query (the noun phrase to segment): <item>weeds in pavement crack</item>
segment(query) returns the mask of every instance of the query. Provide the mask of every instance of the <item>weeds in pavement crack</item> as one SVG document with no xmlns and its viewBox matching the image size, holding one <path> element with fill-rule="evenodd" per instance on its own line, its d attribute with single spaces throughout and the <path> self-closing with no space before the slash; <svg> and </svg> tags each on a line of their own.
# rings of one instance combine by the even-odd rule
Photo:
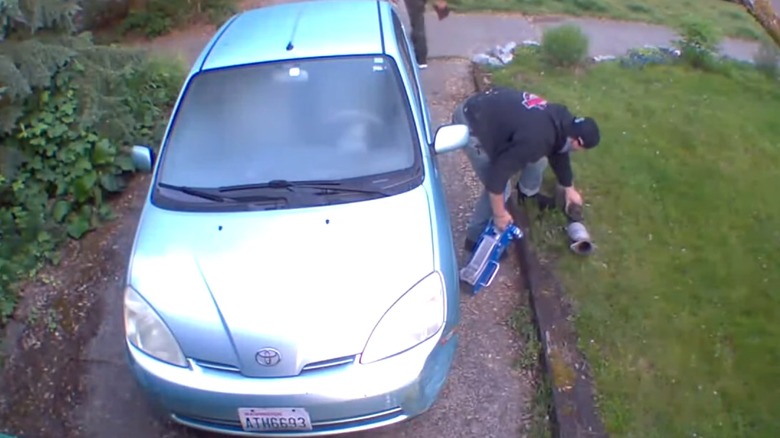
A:
<svg viewBox="0 0 780 438">
<path fill-rule="evenodd" d="M 530 308 L 526 302 L 520 305 L 512 314 L 507 322 L 508 326 L 517 334 L 522 345 L 519 353 L 514 362 L 515 369 L 531 374 L 535 389 L 535 393 L 529 405 L 529 416 L 520 436 L 531 438 L 551 438 L 550 416 L 552 399 L 551 386 L 541 367 L 541 346 L 533 320 Z"/>
</svg>

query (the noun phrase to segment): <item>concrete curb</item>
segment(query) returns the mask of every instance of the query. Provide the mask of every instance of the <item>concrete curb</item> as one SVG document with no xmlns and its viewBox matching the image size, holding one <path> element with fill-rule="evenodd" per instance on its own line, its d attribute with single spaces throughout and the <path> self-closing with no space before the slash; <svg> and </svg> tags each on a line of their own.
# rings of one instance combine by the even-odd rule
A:
<svg viewBox="0 0 780 438">
<path fill-rule="evenodd" d="M 586 360 L 577 348 L 577 335 L 571 321 L 571 312 L 564 299 L 563 291 L 551 272 L 541 264 L 530 240 L 530 223 L 526 212 L 518 207 L 514 199 L 509 201 L 508 208 L 516 222 L 521 225 L 526 235 L 514 247 L 517 252 L 532 309 L 534 325 L 542 347 L 541 357 L 542 367 L 552 390 L 552 398 L 551 427 L 554 437 L 565 438 L 596 437 L 600 438 L 608 436 L 596 405 L 594 387 Z M 477 65 L 472 63 L 472 72 L 476 90 L 481 92 L 492 83 L 491 78 Z"/>
<path fill-rule="evenodd" d="M 553 436 L 561 438 L 600 437 L 608 437 L 594 398 L 595 393 L 588 363 L 577 348 L 577 334 L 571 321 L 572 314 L 565 302 L 563 290 L 549 270 L 540 263 L 530 238 L 529 227 L 530 221 L 525 211 L 510 200 L 509 210 L 516 222 L 520 224 L 525 232 L 525 238 L 521 239 L 515 246 L 528 292 L 537 334 L 542 346 L 541 358 L 544 371 L 552 390 L 552 426 Z"/>
</svg>

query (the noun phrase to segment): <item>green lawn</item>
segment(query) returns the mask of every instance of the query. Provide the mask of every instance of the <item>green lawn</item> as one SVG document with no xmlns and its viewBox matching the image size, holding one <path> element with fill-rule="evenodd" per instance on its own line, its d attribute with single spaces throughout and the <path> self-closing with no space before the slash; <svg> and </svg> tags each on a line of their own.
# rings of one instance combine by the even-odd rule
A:
<svg viewBox="0 0 780 438">
<path fill-rule="evenodd" d="M 549 14 L 559 14 L 603 17 L 616 19 L 640 21 L 675 26 L 679 25 L 686 16 L 693 16 L 708 22 L 729 36 L 750 39 L 758 39 L 764 35 L 764 31 L 741 6 L 722 0 L 448 0 L 453 9 L 459 11 L 513 11 L 536 15 Z"/>
<path fill-rule="evenodd" d="M 543 250 L 560 254 L 557 270 L 577 311 L 576 323 L 582 347 L 594 369 L 600 406 L 611 436 L 651 438 L 694 437 L 780 437 L 780 272 L 777 265 L 780 255 L 780 85 L 750 71 L 739 71 L 731 76 L 700 73 L 681 67 L 654 67 L 643 70 L 625 70 L 614 64 L 600 64 L 585 74 L 560 73 L 540 68 L 532 55 L 520 55 L 517 64 L 496 74 L 496 83 L 521 86 L 568 105 L 574 113 L 595 116 L 602 127 L 602 145 L 593 151 L 577 154 L 573 159 L 578 184 L 587 202 L 586 219 L 599 250 L 588 259 L 568 254 L 563 233 L 547 218 L 534 235 Z"/>
</svg>

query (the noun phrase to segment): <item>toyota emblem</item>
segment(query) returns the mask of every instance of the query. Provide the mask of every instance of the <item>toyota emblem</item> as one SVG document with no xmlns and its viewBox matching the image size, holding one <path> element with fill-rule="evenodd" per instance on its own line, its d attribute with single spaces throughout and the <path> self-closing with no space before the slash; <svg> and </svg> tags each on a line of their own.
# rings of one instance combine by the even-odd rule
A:
<svg viewBox="0 0 780 438">
<path fill-rule="evenodd" d="M 256 361 L 259 365 L 268 367 L 277 365 L 281 359 L 281 355 L 279 351 L 275 349 L 271 348 L 265 348 L 258 351 L 255 356 Z"/>
</svg>

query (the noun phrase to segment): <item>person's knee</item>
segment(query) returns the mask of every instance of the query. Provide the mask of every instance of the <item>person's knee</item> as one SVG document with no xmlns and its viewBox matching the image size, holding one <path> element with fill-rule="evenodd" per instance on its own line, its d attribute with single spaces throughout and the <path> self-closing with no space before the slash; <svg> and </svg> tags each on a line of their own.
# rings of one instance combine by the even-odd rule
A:
<svg viewBox="0 0 780 438">
<path fill-rule="evenodd" d="M 543 172 L 538 169 L 531 169 L 527 168 L 523 170 L 517 183 L 517 188 L 519 192 L 526 196 L 533 196 L 540 192 L 543 181 Z"/>
<path fill-rule="evenodd" d="M 522 171 L 519 182 L 526 186 L 537 186 L 542 184 L 543 178 L 543 169 L 533 168 L 527 168 Z"/>
<path fill-rule="evenodd" d="M 548 158 L 546 157 L 542 157 L 541 159 L 534 163 L 534 167 L 538 168 L 540 172 L 544 172 L 544 171 L 548 166 Z"/>
</svg>

